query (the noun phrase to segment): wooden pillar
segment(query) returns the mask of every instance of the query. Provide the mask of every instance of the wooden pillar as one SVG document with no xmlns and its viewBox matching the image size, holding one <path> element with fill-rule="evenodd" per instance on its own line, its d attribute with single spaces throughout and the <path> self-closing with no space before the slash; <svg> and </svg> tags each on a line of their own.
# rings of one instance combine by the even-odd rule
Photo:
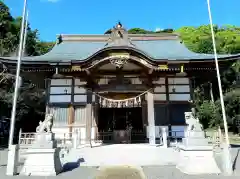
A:
<svg viewBox="0 0 240 179">
<path fill-rule="evenodd" d="M 144 98 L 142 98 L 142 118 L 144 129 L 148 124 L 147 109 L 147 105 L 146 96 L 145 95 L 147 94 L 144 94 Z"/>
<path fill-rule="evenodd" d="M 92 126 L 91 124 L 92 128 L 92 130 L 91 137 L 92 135 L 94 140 L 95 140 L 98 132 L 98 123 L 97 119 L 98 121 L 97 116 L 98 118 L 97 111 L 97 106 L 95 101 L 95 104 L 92 104 Z"/>
<path fill-rule="evenodd" d="M 74 109 L 73 105 L 70 105 L 68 109 L 69 111 L 68 121 L 69 129 L 70 134 L 72 131 L 73 126 L 72 126 L 74 122 Z"/>
<path fill-rule="evenodd" d="M 168 136 L 172 136 L 172 131 L 171 133 L 172 129 L 172 126 L 171 128 L 172 124 L 170 112 L 171 109 L 169 108 L 171 107 L 170 103 L 169 88 L 168 77 L 165 78 L 166 93 L 166 101 L 167 107 L 166 111 L 167 109 L 166 113 L 167 111 L 166 115 L 168 122 Z"/>
<path fill-rule="evenodd" d="M 146 95 L 145 93 L 143 98 L 142 96 L 142 116 L 143 128 L 143 132 L 146 138 L 147 134 L 147 128 L 148 124 L 147 109 Z"/>
<path fill-rule="evenodd" d="M 71 105 L 69 107 L 69 116 L 68 120 L 69 130 L 70 134 L 71 134 L 73 130 L 72 131 L 73 127 L 73 124 L 75 120 L 74 117 L 75 119 L 75 112 L 73 104 L 74 102 L 74 92 L 75 80 L 74 78 L 70 79 L 72 80 L 71 87 Z"/>
<path fill-rule="evenodd" d="M 86 113 L 87 113 L 86 116 L 87 116 L 86 121 L 86 143 L 90 143 L 91 138 L 92 118 L 92 92 L 88 92 L 87 94 L 87 98 Z"/>
<path fill-rule="evenodd" d="M 153 94 L 152 92 L 148 92 L 147 95 L 147 100 L 148 116 L 148 120 L 149 136 L 149 143 L 150 145 L 154 145 L 156 144 L 155 129 L 155 125 L 154 104 L 154 99 Z"/>
</svg>

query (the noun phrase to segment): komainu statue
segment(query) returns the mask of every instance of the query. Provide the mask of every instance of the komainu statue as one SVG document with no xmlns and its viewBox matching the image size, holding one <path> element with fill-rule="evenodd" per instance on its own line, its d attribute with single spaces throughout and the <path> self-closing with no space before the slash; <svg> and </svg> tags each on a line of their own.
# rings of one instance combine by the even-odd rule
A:
<svg viewBox="0 0 240 179">
<path fill-rule="evenodd" d="M 50 133 L 52 132 L 53 120 L 53 114 L 46 114 L 46 116 L 44 120 L 45 121 L 41 121 L 40 120 L 39 125 L 36 129 L 36 132 L 39 133 L 46 133 L 44 132 Z"/>
<path fill-rule="evenodd" d="M 185 120 L 187 125 L 188 123 L 188 131 L 202 131 L 203 129 L 202 125 L 200 123 L 198 118 L 196 117 L 195 116 L 193 109 L 192 112 L 185 112 Z"/>
</svg>

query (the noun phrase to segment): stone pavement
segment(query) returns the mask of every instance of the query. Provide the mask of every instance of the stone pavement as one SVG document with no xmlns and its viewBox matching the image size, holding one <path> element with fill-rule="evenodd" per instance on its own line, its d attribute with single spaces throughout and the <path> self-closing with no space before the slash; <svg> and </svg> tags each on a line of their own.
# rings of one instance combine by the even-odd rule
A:
<svg viewBox="0 0 240 179">
<path fill-rule="evenodd" d="M 235 179 L 240 178 L 239 168 L 238 167 L 236 172 L 234 176 L 212 175 L 202 175 L 192 176 L 181 173 L 174 165 L 169 165 L 167 166 L 146 166 L 142 167 L 144 172 L 147 177 L 147 179 L 178 179 L 213 179 L 224 179 L 231 178 Z M 34 179 L 43 178 L 60 178 L 62 177 L 70 179 L 80 178 L 85 179 L 94 179 L 98 171 L 97 167 L 89 167 L 81 166 L 79 167 L 74 169 L 70 171 L 65 172 L 55 177 L 29 177 L 29 179 L 34 178 Z M 21 176 L 7 177 L 5 174 L 7 158 L 7 150 L 1 150 L 0 153 L 0 179 L 9 179 L 13 178 L 26 179 L 26 176 Z M 236 157 L 239 152 L 240 148 L 233 148 L 232 151 L 233 161 L 235 156 Z M 240 162 L 240 158 L 238 155 L 238 159 L 234 161 L 236 161 L 236 166 L 239 166 Z"/>
<path fill-rule="evenodd" d="M 147 167 L 142 167 L 147 179 L 226 179 L 228 178 L 237 179 L 240 177 L 238 176 L 232 176 L 210 175 L 199 175 L 195 176 L 191 175 L 186 175 L 182 173 L 175 168 L 175 166 L 149 166 Z M 0 178 L 3 179 L 9 179 L 13 178 L 24 179 L 28 178 L 31 179 L 55 178 L 82 179 L 94 179 L 97 174 L 98 170 L 96 167 L 80 167 L 71 171 L 63 173 L 55 177 L 36 177 L 16 176 L 10 177 L 5 175 L 5 171 L 6 167 L 0 167 Z"/>
<path fill-rule="evenodd" d="M 104 145 L 96 147 L 91 148 L 87 147 L 80 149 L 72 150 L 66 158 L 65 156 L 64 163 L 76 161 L 78 159 L 82 159 L 81 165 L 90 167 L 95 166 L 106 166 L 127 165 L 131 165 L 136 166 L 140 164 L 143 166 L 150 166 L 171 165 L 176 164 L 177 152 L 172 148 L 164 148 L 160 146 L 151 146 L 147 144 L 115 144 L 113 145 Z"/>
</svg>

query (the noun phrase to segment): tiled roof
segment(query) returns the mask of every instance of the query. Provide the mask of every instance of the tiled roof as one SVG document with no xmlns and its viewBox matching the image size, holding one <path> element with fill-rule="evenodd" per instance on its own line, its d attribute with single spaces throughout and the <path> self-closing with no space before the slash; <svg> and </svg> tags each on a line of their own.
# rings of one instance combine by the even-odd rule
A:
<svg viewBox="0 0 240 179">
<path fill-rule="evenodd" d="M 100 51 L 113 48 L 116 49 L 128 48 L 129 49 L 135 50 L 140 53 L 144 54 L 154 61 L 165 60 L 204 60 L 214 59 L 214 55 L 210 54 L 205 54 L 195 53 L 189 50 L 180 40 L 177 35 L 171 34 L 158 34 L 154 35 L 151 34 L 147 35 L 130 35 L 122 39 L 108 40 L 112 37 L 109 35 L 81 35 L 63 35 L 62 37 L 63 41 L 59 44 L 56 44 L 51 51 L 44 55 L 39 56 L 27 57 L 23 57 L 22 61 L 55 62 L 69 62 L 77 60 L 85 60 Z M 218 58 L 229 58 L 238 56 L 240 55 L 219 55 Z M 1 57 L 0 59 L 16 60 L 16 57 Z"/>
</svg>

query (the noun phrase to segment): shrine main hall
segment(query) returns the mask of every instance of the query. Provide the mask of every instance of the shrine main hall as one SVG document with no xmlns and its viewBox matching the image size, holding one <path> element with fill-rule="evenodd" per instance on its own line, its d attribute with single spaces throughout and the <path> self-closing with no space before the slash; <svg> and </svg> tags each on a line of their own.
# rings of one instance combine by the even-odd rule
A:
<svg viewBox="0 0 240 179">
<path fill-rule="evenodd" d="M 118 24 L 112 29 L 110 34 L 98 35 L 59 35 L 56 43 L 52 50 L 45 54 L 40 56 L 28 56 L 22 58 L 21 72 L 21 76 L 46 89 L 47 98 L 46 101 L 46 113 L 51 113 L 54 115 L 53 122 L 53 132 L 60 133 L 67 133 L 78 132 L 81 141 L 99 140 L 116 143 L 127 142 L 146 142 L 154 145 L 161 137 L 161 130 L 178 131 L 184 133 L 185 121 L 184 112 L 189 112 L 191 108 L 191 103 L 194 99 L 193 95 L 193 91 L 195 87 L 205 81 L 216 78 L 216 73 L 214 59 L 214 55 L 210 54 L 201 54 L 190 51 L 183 43 L 178 35 L 173 33 L 129 34 L 121 24 Z M 0 57 L 0 62 L 5 69 L 14 74 L 16 70 L 17 57 Z M 220 69 L 223 69 L 230 61 L 239 59 L 239 55 L 218 55 Z M 178 135 L 172 133 L 167 135 Z M 122 134 L 128 138 L 121 137 Z"/>
</svg>

